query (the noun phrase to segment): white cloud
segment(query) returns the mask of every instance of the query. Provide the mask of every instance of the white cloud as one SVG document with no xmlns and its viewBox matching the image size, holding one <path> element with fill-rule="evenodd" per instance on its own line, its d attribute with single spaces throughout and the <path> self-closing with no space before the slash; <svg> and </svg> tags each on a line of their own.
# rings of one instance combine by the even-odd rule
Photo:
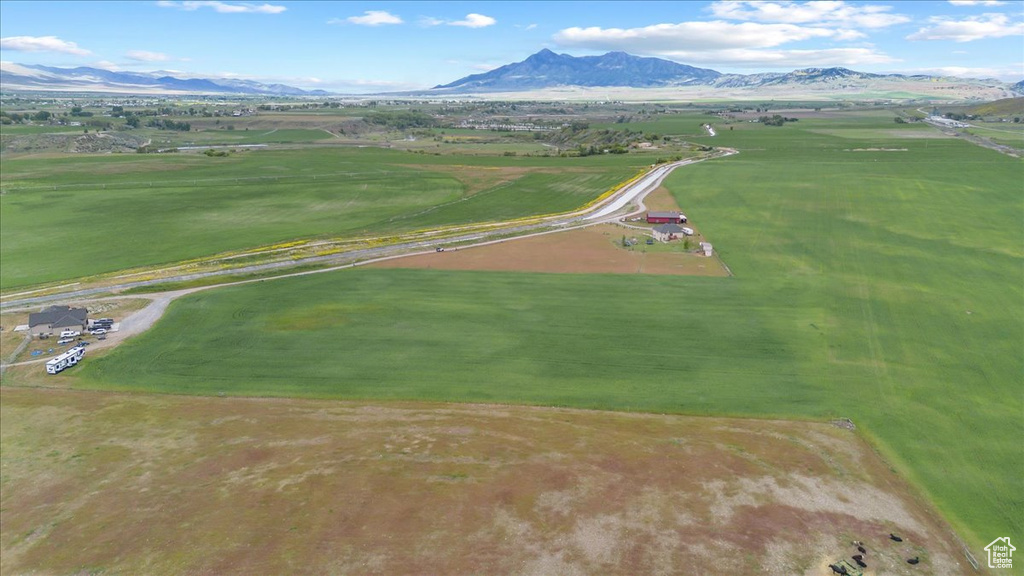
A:
<svg viewBox="0 0 1024 576">
<path fill-rule="evenodd" d="M 989 38 L 995 38 L 1018 35 L 1024 35 L 1024 21 L 1011 22 L 1008 16 L 1004 14 L 984 14 L 980 16 L 969 17 L 963 20 L 956 20 L 942 16 L 929 18 L 930 26 L 921 29 L 905 38 L 909 40 L 949 40 L 959 42 L 966 42 Z"/>
<path fill-rule="evenodd" d="M 101 60 L 91 64 L 92 67 L 103 69 L 111 71 L 121 71 L 122 69 L 119 65 L 113 62 L 105 60 Z"/>
<path fill-rule="evenodd" d="M 215 0 L 186 0 L 182 1 L 164 0 L 157 1 L 157 6 L 168 8 L 174 8 L 187 11 L 193 11 L 203 8 L 210 8 L 219 13 L 252 13 L 275 14 L 281 13 L 287 10 L 286 6 L 268 4 L 236 3 L 228 3 Z"/>
<path fill-rule="evenodd" d="M 570 46 L 595 50 L 620 50 L 635 54 L 656 56 L 693 64 L 788 68 L 873 65 L 895 62 L 894 58 L 871 47 L 864 47 L 787 50 L 778 48 L 786 43 L 819 39 L 838 41 L 863 38 L 864 34 L 858 30 L 777 23 L 769 24 L 750 22 L 735 23 L 717 20 L 704 22 L 686 22 L 675 24 L 660 24 L 634 29 L 568 28 L 560 31 L 552 37 L 560 46 Z"/>
<path fill-rule="evenodd" d="M 452 26 L 457 26 L 473 28 L 480 28 L 494 25 L 497 21 L 491 17 L 474 13 L 470 13 L 462 20 L 449 22 L 448 24 Z"/>
<path fill-rule="evenodd" d="M 363 16 L 352 16 L 343 20 L 339 19 L 333 19 L 328 21 L 329 24 L 334 24 L 347 23 L 366 26 L 395 25 L 404 23 L 401 18 L 386 11 L 371 10 L 365 11 Z"/>
<path fill-rule="evenodd" d="M 910 17 L 890 13 L 893 7 L 881 5 L 849 4 L 842 1 L 821 1 L 795 2 L 787 0 L 775 1 L 749 1 L 745 0 L 721 1 L 711 3 L 710 10 L 716 17 L 734 20 L 755 21 L 770 23 L 807 24 L 861 28 L 881 28 L 910 21 Z"/>
<path fill-rule="evenodd" d="M 1006 2 L 999 0 L 949 0 L 949 3 L 955 6 L 998 6 L 1005 5 Z"/>
<path fill-rule="evenodd" d="M 658 56 L 690 64 L 783 68 L 790 69 L 812 67 L 831 67 L 835 66 L 852 67 L 892 63 L 898 60 L 869 48 L 841 48 L 814 50 L 765 50 L 734 48 L 717 50 L 684 50 L 661 52 Z"/>
<path fill-rule="evenodd" d="M 763 48 L 775 47 L 785 43 L 819 38 L 845 40 L 861 37 L 861 33 L 856 31 L 817 27 L 805 27 L 788 24 L 733 23 L 720 21 L 686 22 L 675 24 L 659 24 L 638 28 L 627 29 L 611 28 L 605 29 L 597 27 L 581 28 L 576 27 L 564 29 L 555 34 L 553 38 L 558 44 L 598 50 L 621 50 L 633 53 L 661 54 L 674 51 L 691 51 Z"/>
<path fill-rule="evenodd" d="M 79 47 L 76 43 L 62 40 L 55 36 L 43 36 L 39 37 L 25 36 L 14 36 L 0 39 L 0 49 L 31 52 L 57 52 L 82 56 L 91 54 L 90 51 Z"/>
<path fill-rule="evenodd" d="M 1015 65 L 1003 67 L 970 67 L 950 66 L 930 68 L 922 68 L 900 71 L 904 74 L 922 74 L 944 76 L 950 76 L 962 78 L 974 78 L 983 79 L 994 78 L 1009 82 L 1018 82 L 1024 75 L 1024 63 L 1019 63 Z"/>
<path fill-rule="evenodd" d="M 157 62 L 168 61 L 172 59 L 171 57 L 163 53 L 140 50 L 132 50 L 125 53 L 125 57 L 131 60 L 142 62 Z"/>
<path fill-rule="evenodd" d="M 496 24 L 496 19 L 483 15 L 474 13 L 470 13 L 462 20 L 445 20 L 433 17 L 425 16 L 421 17 L 419 21 L 420 25 L 429 27 L 442 25 L 466 27 L 471 28 L 480 28 L 490 26 Z"/>
</svg>

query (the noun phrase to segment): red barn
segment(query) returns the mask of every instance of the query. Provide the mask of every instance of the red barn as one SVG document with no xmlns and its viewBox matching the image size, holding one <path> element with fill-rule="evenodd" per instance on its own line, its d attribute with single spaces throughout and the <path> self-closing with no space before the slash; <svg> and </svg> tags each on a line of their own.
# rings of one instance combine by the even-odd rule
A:
<svg viewBox="0 0 1024 576">
<path fill-rule="evenodd" d="M 688 222 L 685 216 L 678 212 L 664 212 L 652 211 L 647 213 L 647 223 L 656 224 L 678 224 Z"/>
</svg>

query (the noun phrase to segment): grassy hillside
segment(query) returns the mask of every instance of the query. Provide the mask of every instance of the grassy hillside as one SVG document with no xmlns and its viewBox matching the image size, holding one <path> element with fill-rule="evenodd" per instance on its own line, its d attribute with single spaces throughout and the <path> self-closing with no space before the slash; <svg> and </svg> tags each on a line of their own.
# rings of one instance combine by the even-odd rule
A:
<svg viewBox="0 0 1024 576">
<path fill-rule="evenodd" d="M 510 402 L 653 411 L 806 418 L 851 417 L 901 472 L 923 487 L 976 548 L 1000 534 L 1018 534 L 1024 527 L 1021 375 L 1024 371 L 1024 233 L 1019 161 L 956 139 L 938 138 L 928 126 L 894 125 L 890 115 L 859 114 L 845 119 L 803 120 L 779 128 L 745 123 L 720 132 L 714 144 L 739 147 L 741 155 L 678 170 L 667 183 L 682 207 L 701 227 L 736 275 L 728 279 L 626 276 L 356 270 L 201 293 L 176 303 L 155 330 L 80 369 L 81 384 L 95 387 L 170 392 Z"/>
<path fill-rule="evenodd" d="M 242 152 L 224 158 L 193 154 L 148 156 L 126 155 L 10 160 L 4 163 L 0 201 L 0 252 L 4 265 L 0 288 L 11 288 L 146 265 L 158 264 L 300 238 L 386 234 L 444 224 L 496 220 L 577 208 L 633 174 L 647 160 L 634 158 L 549 158 L 439 157 L 383 150 L 344 148 Z M 504 175 L 501 170 L 514 164 L 517 171 Z M 480 190 L 470 190 L 470 182 L 478 182 Z"/>
<path fill-rule="evenodd" d="M 967 113 L 984 116 L 1003 116 L 1024 115 L 1024 97 L 1008 98 L 973 106 L 967 109 Z"/>
</svg>

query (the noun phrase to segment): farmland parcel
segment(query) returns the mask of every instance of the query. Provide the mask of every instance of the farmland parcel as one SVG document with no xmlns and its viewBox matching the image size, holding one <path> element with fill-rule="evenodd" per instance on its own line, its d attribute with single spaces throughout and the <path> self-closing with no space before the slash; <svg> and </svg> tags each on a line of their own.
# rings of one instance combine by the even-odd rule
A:
<svg viewBox="0 0 1024 576">
<path fill-rule="evenodd" d="M 975 551 L 998 535 L 1020 533 L 1024 517 L 1019 376 L 1024 370 L 1024 265 L 1020 161 L 943 136 L 925 125 L 895 125 L 887 112 L 817 114 L 777 128 L 737 121 L 720 127 L 710 145 L 737 147 L 739 156 L 682 168 L 665 183 L 687 214 L 713 243 L 736 277 L 718 278 L 373 270 L 355 270 L 204 292 L 177 302 L 156 329 L 48 384 L 168 393 L 501 402 L 698 414 L 821 419 L 849 416 L 896 470 L 926 491 Z M 393 150 L 250 151 L 230 157 L 116 157 L 5 161 L 2 240 L 5 288 L 316 235 L 390 233 L 446 224 L 515 217 L 578 207 L 650 160 L 635 154 L 566 159 L 411 155 Z M 608 124 L 600 130 L 642 129 L 690 139 L 708 116 L 679 114 L 644 123 Z M 52 206 L 45 195 L 57 194 L 56 225 L 48 236 L 24 226 Z M 78 226 L 114 214 L 136 215 L 105 230 Z M 166 210 L 167 230 L 146 221 L 154 210 Z M 4 384 L 20 384 L 17 368 L 4 374 Z M 151 191 L 134 187 L 158 172 Z M 6 422 L 31 421 L 26 410 Z M 147 241 L 106 244 L 142 235 Z M 32 460 L 43 469 L 59 461 Z M 222 233 L 204 235 L 212 222 Z"/>
<path fill-rule="evenodd" d="M 0 390 L 4 470 L 1 570 L 6 573 L 285 574 L 532 573 L 671 574 L 680 572 L 795 574 L 824 569 L 826 563 L 851 552 L 850 536 L 871 546 L 870 564 L 888 575 L 967 575 L 954 538 L 929 507 L 853 432 L 827 424 L 593 412 L 550 408 L 229 398 L 221 399 L 4 388 Z M 897 530 L 907 541 L 897 545 L 886 538 Z M 923 558 L 918 568 L 903 562 L 908 555 Z"/>
<path fill-rule="evenodd" d="M 509 219 L 576 209 L 627 178 L 651 160 L 625 156 L 584 158 L 439 157 L 376 149 L 336 148 L 241 152 L 229 157 L 209 157 L 202 154 L 5 160 L 0 201 L 0 252 L 5 266 L 0 288 L 11 288 L 148 265 L 170 263 L 218 253 L 313 237 L 359 237 L 394 234 L 444 225 Z"/>
<path fill-rule="evenodd" d="M 1020 161 L 953 139 L 935 139 L 924 126 L 893 127 L 891 116 L 867 114 L 798 122 L 778 128 L 744 124 L 722 131 L 715 144 L 739 148 L 739 156 L 678 171 L 666 184 L 714 244 L 736 275 L 730 279 L 376 270 L 360 270 L 215 291 L 178 301 L 157 329 L 83 369 L 80 385 L 159 392 L 509 402 L 687 413 L 809 418 L 850 417 L 896 467 L 929 494 L 976 549 L 994 534 L 1019 533 L 1024 526 L 1019 376 L 1024 370 L 1024 292 L 1020 280 L 1024 266 Z M 659 125 L 670 135 L 688 119 Z"/>
</svg>

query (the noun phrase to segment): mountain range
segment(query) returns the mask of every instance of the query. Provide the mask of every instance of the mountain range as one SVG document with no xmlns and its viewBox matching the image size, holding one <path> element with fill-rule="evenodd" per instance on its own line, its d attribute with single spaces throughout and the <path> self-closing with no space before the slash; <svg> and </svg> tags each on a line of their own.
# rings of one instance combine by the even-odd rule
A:
<svg viewBox="0 0 1024 576">
<path fill-rule="evenodd" d="M 760 90 L 775 88 L 796 87 L 826 91 L 844 88 L 876 88 L 882 85 L 891 90 L 898 90 L 901 85 L 922 85 L 934 84 L 933 88 L 940 90 L 952 87 L 986 87 L 1024 95 L 1024 80 L 1013 85 L 993 79 L 970 79 L 924 75 L 878 74 L 860 72 L 841 67 L 801 69 L 786 73 L 728 74 L 709 69 L 698 68 L 661 59 L 640 57 L 621 52 L 610 52 L 600 56 L 576 57 L 544 49 L 520 62 L 509 64 L 484 73 L 471 75 L 447 84 L 435 86 L 429 93 L 467 93 L 512 92 L 565 87 L 695 88 Z"/>
<path fill-rule="evenodd" d="M 842 94 L 869 95 L 890 98 L 911 98 L 924 97 L 989 100 L 1024 95 L 1024 81 L 1012 84 L 993 79 L 971 79 L 939 76 L 865 73 L 839 67 L 802 69 L 784 73 L 728 74 L 657 58 L 635 56 L 622 52 L 610 52 L 600 56 L 576 57 L 544 49 L 521 61 L 425 90 L 391 94 L 395 96 L 421 97 L 549 91 L 555 94 L 566 89 L 637 90 L 651 94 L 667 90 L 680 97 L 772 97 L 793 98 Z M 172 93 L 302 96 L 325 96 L 331 93 L 321 90 L 308 90 L 281 84 L 266 84 L 250 80 L 185 77 L 169 72 L 122 72 L 88 67 L 64 68 L 2 62 L 0 66 L 0 87 L 5 90 L 34 90 L 149 94 Z"/>
<path fill-rule="evenodd" d="M 3 62 L 0 68 L 0 87 L 6 90 L 32 90 L 133 93 L 137 94 L 160 93 L 218 94 L 310 96 L 329 95 L 323 90 L 306 90 L 282 84 L 266 84 L 254 81 L 237 79 L 181 78 L 164 71 L 148 72 L 123 72 L 89 67 L 63 68 Z"/>
</svg>

